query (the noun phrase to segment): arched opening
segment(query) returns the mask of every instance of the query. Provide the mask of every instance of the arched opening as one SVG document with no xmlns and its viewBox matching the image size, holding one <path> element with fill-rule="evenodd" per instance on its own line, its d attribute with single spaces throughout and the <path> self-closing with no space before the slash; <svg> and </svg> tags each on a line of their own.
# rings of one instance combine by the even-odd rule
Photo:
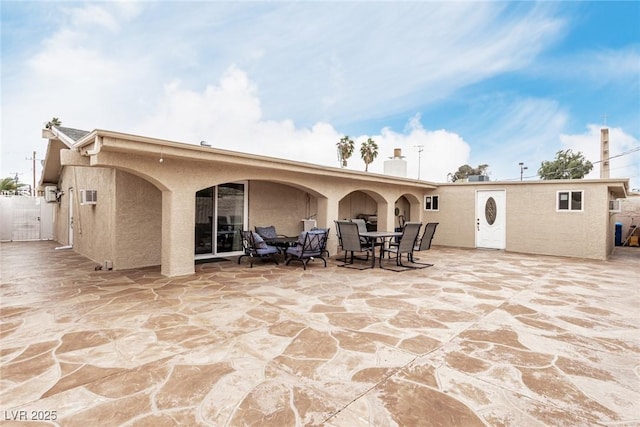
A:
<svg viewBox="0 0 640 427">
<path fill-rule="evenodd" d="M 318 201 L 322 196 L 312 190 L 282 182 L 262 180 L 237 181 L 214 185 L 198 190 L 195 196 L 195 229 L 194 252 L 195 260 L 242 254 L 242 230 L 254 230 L 256 226 L 274 226 L 279 235 L 296 236 L 303 230 L 318 225 L 318 217 L 324 218 L 325 214 L 320 212 Z"/>
<path fill-rule="evenodd" d="M 354 218 L 364 219 L 367 225 L 368 231 L 377 231 L 378 213 L 378 201 L 368 192 L 357 190 L 348 194 L 340 200 L 338 210 L 338 218 L 341 219 L 356 219 Z"/>
<path fill-rule="evenodd" d="M 420 209 L 420 200 L 415 195 L 409 194 L 403 194 L 394 202 L 394 214 L 395 218 L 394 222 L 394 226 L 397 231 L 401 230 L 406 222 L 416 222 L 421 220 Z"/>
<path fill-rule="evenodd" d="M 404 226 L 405 222 L 412 221 L 411 214 L 411 205 L 408 199 L 403 195 L 395 201 L 394 208 L 394 214 L 395 218 L 394 223 L 395 229 L 398 230 Z"/>
</svg>

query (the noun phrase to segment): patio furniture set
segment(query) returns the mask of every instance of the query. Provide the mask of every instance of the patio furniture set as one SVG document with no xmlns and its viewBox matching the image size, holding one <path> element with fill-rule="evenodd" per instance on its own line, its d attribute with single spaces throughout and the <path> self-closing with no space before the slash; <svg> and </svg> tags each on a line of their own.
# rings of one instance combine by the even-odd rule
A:
<svg viewBox="0 0 640 427">
<path fill-rule="evenodd" d="M 376 260 L 376 248 L 379 248 L 379 264 L 380 268 L 396 271 L 403 271 L 411 269 L 424 268 L 434 265 L 417 261 L 420 259 L 414 257 L 414 252 L 417 252 L 430 249 L 431 245 L 438 223 L 427 223 L 421 236 L 420 231 L 423 223 L 417 222 L 406 222 L 400 231 L 369 231 L 363 230 L 357 220 L 336 221 L 339 244 L 344 252 L 344 264 L 339 266 L 360 269 L 375 268 Z M 395 268 L 391 268 L 383 264 L 385 253 L 389 258 L 395 258 Z M 358 266 L 354 261 L 359 260 L 367 261 L 371 257 L 371 265 Z M 355 253 L 364 254 L 365 258 L 355 255 Z M 407 263 L 403 262 L 403 255 L 406 255 Z"/>
<path fill-rule="evenodd" d="M 374 268 L 378 257 L 380 268 L 396 271 L 401 271 L 432 266 L 433 264 L 419 262 L 418 258 L 414 257 L 414 252 L 424 251 L 430 248 L 438 223 L 427 223 L 421 236 L 422 222 L 406 222 L 401 231 L 368 231 L 364 220 L 360 219 L 335 221 L 339 247 L 344 253 L 343 267 L 361 269 Z M 325 256 L 329 256 L 326 246 L 330 229 L 317 228 L 301 232 L 297 238 L 278 234 L 274 226 L 262 227 L 255 226 L 255 231 L 247 230 L 242 232 L 244 254 L 238 258 L 238 265 L 245 256 L 249 258 L 251 268 L 256 259 L 270 260 L 278 264 L 278 257 L 284 256 L 284 263 L 288 265 L 293 261 L 300 261 L 305 271 L 309 261 L 321 259 L 326 267 L 327 263 Z M 390 259 L 395 257 L 395 267 L 385 266 L 383 262 L 385 255 Z M 371 257 L 370 264 L 355 264 L 356 260 L 368 261 Z M 380 253 L 376 258 L 376 247 Z M 406 255 L 406 264 L 402 259 Z"/>
<path fill-rule="evenodd" d="M 329 232 L 329 229 L 316 228 L 309 231 L 303 231 L 297 237 L 293 237 L 277 234 L 276 230 L 274 226 L 262 227 L 255 226 L 255 231 L 247 230 L 242 232 L 244 254 L 238 258 L 238 265 L 243 257 L 249 257 L 251 268 L 256 259 L 270 260 L 274 262 L 278 265 L 278 256 L 284 255 L 284 265 L 288 265 L 293 261 L 300 261 L 305 271 L 309 261 L 313 261 L 317 258 L 323 260 L 325 268 L 327 264 L 325 254 L 329 256 L 326 246 Z"/>
</svg>

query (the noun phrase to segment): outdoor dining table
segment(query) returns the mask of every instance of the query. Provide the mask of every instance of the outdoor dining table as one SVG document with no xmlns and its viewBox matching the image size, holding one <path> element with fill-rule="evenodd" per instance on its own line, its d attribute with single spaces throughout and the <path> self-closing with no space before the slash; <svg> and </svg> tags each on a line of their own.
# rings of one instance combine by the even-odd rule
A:
<svg viewBox="0 0 640 427">
<path fill-rule="evenodd" d="M 295 246 L 298 241 L 298 237 L 297 236 L 293 237 L 280 237 L 270 238 L 264 239 L 265 243 L 272 245 L 276 247 L 283 252 L 289 247 Z"/>
<path fill-rule="evenodd" d="M 376 261 L 375 251 L 376 241 L 381 240 L 380 261 L 380 266 L 381 268 L 382 257 L 384 253 L 384 249 L 385 239 L 394 237 L 398 237 L 402 236 L 402 232 L 390 231 L 369 231 L 367 232 L 360 232 L 358 236 L 364 237 L 370 240 L 371 244 L 372 256 L 372 268 L 375 268 L 375 259 Z"/>
</svg>

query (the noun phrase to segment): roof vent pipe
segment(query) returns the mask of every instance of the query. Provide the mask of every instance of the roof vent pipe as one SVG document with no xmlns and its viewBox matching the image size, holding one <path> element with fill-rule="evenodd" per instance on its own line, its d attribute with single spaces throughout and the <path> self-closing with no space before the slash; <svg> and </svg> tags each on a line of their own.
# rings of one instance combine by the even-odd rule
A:
<svg viewBox="0 0 640 427">
<path fill-rule="evenodd" d="M 394 154 L 393 158 L 397 159 L 402 158 L 404 158 L 405 157 L 401 155 L 402 149 L 400 148 L 395 148 L 394 150 Z"/>
</svg>

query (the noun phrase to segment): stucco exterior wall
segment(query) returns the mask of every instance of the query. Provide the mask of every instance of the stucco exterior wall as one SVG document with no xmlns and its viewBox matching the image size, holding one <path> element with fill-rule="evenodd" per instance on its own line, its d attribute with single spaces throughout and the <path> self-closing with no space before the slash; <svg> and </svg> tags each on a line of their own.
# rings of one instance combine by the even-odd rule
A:
<svg viewBox="0 0 640 427">
<path fill-rule="evenodd" d="M 77 252 L 102 265 L 105 260 L 112 260 L 114 251 L 115 207 L 114 199 L 115 193 L 114 179 L 116 170 L 105 168 L 95 168 L 69 167 L 64 169 L 57 187 L 64 192 L 56 209 L 55 239 L 64 246 L 69 244 L 68 234 L 69 226 L 69 200 L 73 191 L 73 249 Z M 81 199 L 80 190 L 98 190 L 98 203 L 94 205 L 81 205 Z"/>
<path fill-rule="evenodd" d="M 607 245 L 609 237 L 607 232 L 609 220 L 606 208 L 608 204 L 608 192 L 605 184 L 596 185 L 584 182 L 550 183 L 546 185 L 532 184 L 512 187 L 507 196 L 507 250 L 539 254 L 556 255 L 598 259 L 604 259 L 608 256 Z M 557 211 L 557 191 L 583 191 L 583 211 Z"/>
<path fill-rule="evenodd" d="M 437 245 L 467 247 L 475 247 L 476 227 L 476 218 L 475 207 L 477 190 L 506 190 L 506 251 L 599 259 L 606 259 L 609 253 L 613 226 L 606 209 L 609 197 L 606 184 L 586 181 L 572 182 L 564 182 L 451 184 L 444 185 L 435 190 L 427 192 L 424 195 L 439 195 L 439 211 L 423 211 L 422 222 L 440 222 L 433 243 Z M 556 211 L 557 191 L 583 191 L 583 211 Z"/>
<path fill-rule="evenodd" d="M 426 191 L 424 195 L 439 196 L 439 211 L 424 211 L 424 196 L 421 201 L 421 214 L 420 219 L 423 223 L 434 222 L 439 223 L 433 241 L 434 245 L 475 248 L 475 186 L 460 184 L 457 185 L 445 186 L 431 191 Z"/>
<path fill-rule="evenodd" d="M 159 265 L 161 261 L 162 211 L 162 192 L 149 182 L 128 173 L 115 170 L 115 212 L 116 224 L 113 244 L 115 248 L 113 256 L 114 268 L 121 269 Z"/>
<path fill-rule="evenodd" d="M 307 218 L 312 215 L 317 215 L 317 199 L 308 193 L 297 188 L 278 183 L 255 180 L 251 180 L 249 184 L 249 229 L 254 230 L 254 226 L 274 226 L 279 234 L 290 236 L 297 236 L 302 230 L 302 219 Z"/>
</svg>

